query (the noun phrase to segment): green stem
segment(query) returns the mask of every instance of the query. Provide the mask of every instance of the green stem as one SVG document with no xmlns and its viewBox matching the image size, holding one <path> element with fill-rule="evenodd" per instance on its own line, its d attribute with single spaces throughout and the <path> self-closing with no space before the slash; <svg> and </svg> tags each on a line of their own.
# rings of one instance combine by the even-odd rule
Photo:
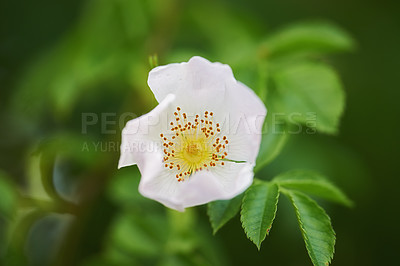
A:
<svg viewBox="0 0 400 266">
<path fill-rule="evenodd" d="M 221 161 L 225 161 L 237 163 L 245 163 L 248 161 L 238 161 L 225 158 L 223 159 L 218 159 Z"/>
</svg>

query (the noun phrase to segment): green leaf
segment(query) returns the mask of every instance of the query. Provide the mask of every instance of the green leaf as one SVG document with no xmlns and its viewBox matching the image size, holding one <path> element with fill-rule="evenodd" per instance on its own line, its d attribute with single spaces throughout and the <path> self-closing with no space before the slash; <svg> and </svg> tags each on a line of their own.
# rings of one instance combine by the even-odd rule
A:
<svg viewBox="0 0 400 266">
<path fill-rule="evenodd" d="M 307 250 L 312 262 L 316 266 L 324 266 L 329 265 L 333 257 L 335 241 L 335 233 L 332 228 L 330 218 L 320 206 L 312 199 L 300 192 L 285 190 L 281 190 L 289 198 L 294 207 L 302 235 L 306 245 Z"/>
<path fill-rule="evenodd" d="M 263 182 L 255 183 L 247 190 L 243 199 L 241 214 L 241 218 L 242 226 L 248 238 L 260 249 L 261 244 L 270 230 L 276 214 L 279 192 L 277 184 Z"/>
<path fill-rule="evenodd" d="M 325 22 L 304 22 L 302 23 L 298 23 L 284 28 L 268 38 L 263 45 L 268 55 L 269 56 L 284 55 L 303 52 L 310 53 L 322 53 L 335 52 L 348 51 L 353 49 L 355 45 L 353 39 L 345 31 L 333 24 Z"/>
<path fill-rule="evenodd" d="M 329 67 L 320 63 L 303 62 L 295 64 L 288 65 L 284 68 L 280 68 L 274 73 L 273 78 L 275 85 L 274 93 L 271 100 L 275 111 L 283 117 L 287 122 L 297 126 L 301 129 L 301 124 L 306 125 L 312 129 L 316 129 L 323 132 L 333 134 L 337 132 L 340 118 L 343 112 L 344 107 L 345 95 L 340 80 L 334 71 Z"/>
<path fill-rule="evenodd" d="M 294 170 L 279 175 L 272 180 L 276 183 L 281 187 L 297 190 L 331 201 L 336 202 L 348 206 L 352 206 L 353 204 L 351 200 L 337 187 L 320 174 L 312 171 Z"/>
<path fill-rule="evenodd" d="M 214 234 L 224 225 L 231 219 L 239 212 L 242 200 L 244 194 L 241 194 L 230 200 L 222 200 L 216 201 L 209 203 L 207 211 Z"/>
</svg>

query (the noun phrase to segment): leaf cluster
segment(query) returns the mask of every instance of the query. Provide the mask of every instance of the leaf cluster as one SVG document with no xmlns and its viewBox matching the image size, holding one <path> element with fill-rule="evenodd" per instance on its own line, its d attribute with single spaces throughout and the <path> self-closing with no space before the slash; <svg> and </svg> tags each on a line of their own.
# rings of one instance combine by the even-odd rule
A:
<svg viewBox="0 0 400 266">
<path fill-rule="evenodd" d="M 345 106 L 345 96 L 341 81 L 332 67 L 322 60 L 321 56 L 326 53 L 349 51 L 354 48 L 354 42 L 343 30 L 329 23 L 307 22 L 289 26 L 267 37 L 259 46 L 258 67 L 259 80 L 257 93 L 265 102 L 268 108 L 268 114 L 265 122 L 262 142 L 255 169 L 256 174 L 274 160 L 282 150 L 291 134 L 307 133 L 312 134 L 319 132 L 329 134 L 337 134 L 339 127 L 339 122 Z M 352 203 L 344 193 L 324 176 L 314 171 L 306 170 L 297 170 L 282 173 L 269 181 L 256 179 L 252 186 L 242 194 L 231 200 L 211 202 L 208 206 L 208 213 L 212 227 L 215 233 L 240 211 L 240 218 L 244 231 L 249 239 L 260 249 L 262 243 L 270 232 L 275 218 L 280 195 L 282 194 L 288 198 L 293 206 L 309 257 L 314 265 L 329 265 L 333 257 L 336 238 L 329 216 L 317 202 L 311 197 L 315 197 L 350 207 Z"/>
</svg>

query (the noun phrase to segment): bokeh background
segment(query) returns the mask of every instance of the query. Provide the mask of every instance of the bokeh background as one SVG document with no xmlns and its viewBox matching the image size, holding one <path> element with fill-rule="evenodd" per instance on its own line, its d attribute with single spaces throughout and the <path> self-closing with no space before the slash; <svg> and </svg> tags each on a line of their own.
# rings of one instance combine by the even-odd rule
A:
<svg viewBox="0 0 400 266">
<path fill-rule="evenodd" d="M 279 156 L 260 173 L 266 180 L 285 170 L 299 168 L 315 169 L 329 176 L 356 204 L 351 209 L 322 202 L 331 218 L 337 237 L 336 253 L 332 265 L 394 265 L 398 260 L 398 238 L 399 134 L 398 73 L 400 65 L 398 3 L 394 1 L 327 1 L 305 0 L 260 1 L 218 0 L 189 1 L 179 0 L 66 0 L 52 1 L 2 0 L 0 4 L 0 211 L 0 256 L 2 265 L 276 265 L 311 265 L 293 213 L 287 201 L 282 196 L 273 228 L 260 251 L 246 238 L 237 216 L 213 237 L 204 206 L 191 209 L 182 214 L 168 210 L 159 204 L 141 197 L 136 190 L 140 175 L 135 166 L 116 171 L 121 128 L 127 120 L 147 112 L 157 105 L 146 83 L 150 66 L 148 57 L 157 53 L 159 64 L 185 61 L 195 54 L 212 60 L 231 64 L 236 76 L 243 76 L 242 81 L 252 86 L 252 68 L 246 72 L 235 64 L 235 58 L 272 33 L 287 25 L 310 20 L 327 21 L 345 30 L 354 40 L 355 46 L 345 53 L 333 53 L 323 57 L 340 75 L 346 91 L 346 109 L 341 121 L 340 132 L 336 136 L 299 134 L 291 137 Z"/>
</svg>

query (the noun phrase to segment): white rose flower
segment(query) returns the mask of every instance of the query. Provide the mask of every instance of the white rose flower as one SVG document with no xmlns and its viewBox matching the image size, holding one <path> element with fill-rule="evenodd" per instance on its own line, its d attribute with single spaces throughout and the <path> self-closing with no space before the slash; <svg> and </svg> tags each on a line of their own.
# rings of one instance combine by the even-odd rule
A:
<svg viewBox="0 0 400 266">
<path fill-rule="evenodd" d="M 188 207 L 204 204 L 215 200 L 230 199 L 246 190 L 253 181 L 253 171 L 261 140 L 261 130 L 267 111 L 264 105 L 254 92 L 243 84 L 235 80 L 230 66 L 219 63 L 212 63 L 205 59 L 195 56 L 187 62 L 157 67 L 149 72 L 148 84 L 160 104 L 147 114 L 128 122 L 122 132 L 121 153 L 119 168 L 137 164 L 141 173 L 139 192 L 144 196 L 160 202 L 170 208 L 181 211 Z"/>
</svg>

